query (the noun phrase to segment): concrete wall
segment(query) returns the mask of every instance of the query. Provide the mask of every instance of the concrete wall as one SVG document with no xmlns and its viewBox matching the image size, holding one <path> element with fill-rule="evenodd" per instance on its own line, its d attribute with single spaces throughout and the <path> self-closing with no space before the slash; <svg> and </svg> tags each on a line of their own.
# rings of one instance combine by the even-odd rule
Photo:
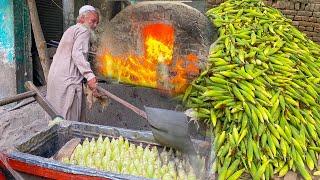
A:
<svg viewBox="0 0 320 180">
<path fill-rule="evenodd" d="M 303 32 L 311 39 L 316 42 L 320 43 L 320 0 L 264 0 L 265 3 L 278 9 L 288 18 L 292 19 L 293 21 L 293 25 L 295 25 L 299 30 Z M 207 9 L 217 6 L 221 3 L 225 1 L 226 0 L 207 0 L 208 4 L 207 5 Z"/>
<path fill-rule="evenodd" d="M 76 17 L 74 17 L 74 0 L 63 0 L 63 24 L 64 22 L 63 27 L 63 31 L 67 30 L 71 25 L 75 24 L 75 21 Z"/>
<path fill-rule="evenodd" d="M 13 0 L 1 0 L 0 3 L 0 59 L 0 98 L 17 93 L 16 92 L 16 72 L 14 56 L 14 21 L 13 4 Z"/>
</svg>

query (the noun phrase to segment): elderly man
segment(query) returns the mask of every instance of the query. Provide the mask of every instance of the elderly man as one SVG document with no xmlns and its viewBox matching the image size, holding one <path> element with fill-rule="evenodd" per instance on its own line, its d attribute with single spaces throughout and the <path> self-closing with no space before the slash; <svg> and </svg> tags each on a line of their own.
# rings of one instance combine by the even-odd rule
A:
<svg viewBox="0 0 320 180">
<path fill-rule="evenodd" d="M 93 95 L 98 96 L 97 89 L 96 90 L 97 82 L 96 77 L 93 72 L 87 59 L 89 47 L 89 42 L 91 33 L 96 27 L 99 22 L 99 16 L 94 7 L 86 5 L 79 9 L 79 16 L 77 19 L 77 24 L 72 26 L 65 31 L 55 54 L 48 74 L 47 93 L 47 99 L 62 117 L 68 120 L 78 121 L 84 119 L 84 102 L 85 102 L 82 84 L 84 77 L 87 81 L 88 87 L 93 91 Z"/>
</svg>

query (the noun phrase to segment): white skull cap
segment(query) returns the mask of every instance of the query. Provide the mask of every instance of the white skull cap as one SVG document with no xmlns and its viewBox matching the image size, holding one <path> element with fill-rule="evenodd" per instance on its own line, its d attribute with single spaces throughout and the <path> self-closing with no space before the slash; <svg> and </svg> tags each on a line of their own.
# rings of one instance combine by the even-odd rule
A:
<svg viewBox="0 0 320 180">
<path fill-rule="evenodd" d="M 93 6 L 87 5 L 82 6 L 79 10 L 79 15 L 87 11 L 96 11 L 96 10 Z"/>
</svg>

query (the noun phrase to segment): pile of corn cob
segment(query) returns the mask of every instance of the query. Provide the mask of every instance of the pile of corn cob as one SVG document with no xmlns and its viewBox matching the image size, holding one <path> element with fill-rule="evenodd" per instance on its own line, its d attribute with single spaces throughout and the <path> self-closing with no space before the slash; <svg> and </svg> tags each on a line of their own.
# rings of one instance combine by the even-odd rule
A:
<svg viewBox="0 0 320 180">
<path fill-rule="evenodd" d="M 265 6 L 261 0 L 228 0 L 219 6 L 208 11 L 207 15 L 218 29 L 220 38 L 211 46 L 207 69 L 192 83 L 183 96 L 183 101 L 186 107 L 190 108 L 191 116 L 198 120 L 206 121 L 212 128 L 215 136 L 213 148 L 216 156 L 212 171 L 218 173 L 220 179 L 237 179 L 245 172 L 250 174 L 253 179 L 270 179 L 275 176 L 285 176 L 289 169 L 297 172 L 305 179 L 311 180 L 311 176 L 320 174 L 318 162 L 320 149 L 320 107 L 319 103 L 320 97 L 320 46 L 310 40 L 306 36 L 291 25 L 291 20 L 286 19 L 278 10 Z"/>
<path fill-rule="evenodd" d="M 144 149 L 141 144 L 137 146 L 120 136 L 119 139 L 114 139 L 110 140 L 107 136 L 104 140 L 101 135 L 96 141 L 94 138 L 90 141 L 86 138 L 83 143 L 78 145 L 69 159 L 67 158 L 63 158 L 62 162 L 70 164 L 99 169 L 116 173 L 127 174 L 151 178 L 171 180 L 171 179 L 192 180 L 197 179 L 195 173 L 186 156 L 182 154 L 178 151 L 174 152 L 171 148 L 167 152 L 165 147 L 160 154 L 155 146 L 151 148 L 147 146 Z M 204 169 L 204 159 L 201 159 L 202 165 Z"/>
</svg>

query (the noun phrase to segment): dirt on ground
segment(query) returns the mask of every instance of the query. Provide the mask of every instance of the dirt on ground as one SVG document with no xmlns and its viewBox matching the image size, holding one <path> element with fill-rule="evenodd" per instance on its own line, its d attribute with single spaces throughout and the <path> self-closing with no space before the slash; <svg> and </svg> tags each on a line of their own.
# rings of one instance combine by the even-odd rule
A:
<svg viewBox="0 0 320 180">
<path fill-rule="evenodd" d="M 0 106 L 0 150 L 3 149 L 9 148 L 16 145 L 20 143 L 29 137 L 40 131 L 48 125 L 49 117 L 45 111 L 35 102 L 16 110 L 10 111 L 6 110 Z"/>
</svg>

